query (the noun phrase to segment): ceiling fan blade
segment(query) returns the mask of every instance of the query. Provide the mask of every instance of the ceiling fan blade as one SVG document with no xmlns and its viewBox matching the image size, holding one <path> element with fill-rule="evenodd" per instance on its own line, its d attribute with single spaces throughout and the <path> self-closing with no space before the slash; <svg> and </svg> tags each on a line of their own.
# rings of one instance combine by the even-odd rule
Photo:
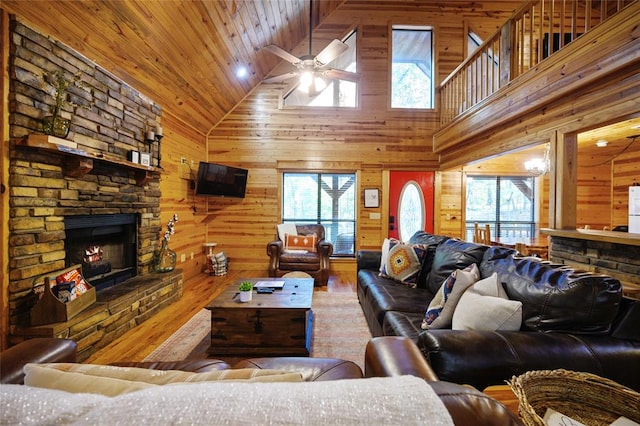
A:
<svg viewBox="0 0 640 426">
<path fill-rule="evenodd" d="M 269 45 L 262 47 L 275 55 L 279 56 L 294 65 L 300 62 L 299 58 L 291 54 L 278 46 L 274 45 Z"/>
<path fill-rule="evenodd" d="M 354 82 L 358 82 L 360 78 L 360 74 L 350 72 L 336 69 L 327 69 L 322 72 L 323 76 L 327 78 L 344 80 Z"/>
<path fill-rule="evenodd" d="M 278 83 L 283 82 L 292 78 L 300 76 L 298 72 L 290 72 L 288 73 L 287 73 L 276 76 L 266 78 L 262 81 L 265 83 Z"/>
<path fill-rule="evenodd" d="M 348 45 L 337 39 L 333 39 L 331 43 L 322 50 L 316 57 L 316 61 L 324 65 L 328 64 L 339 56 L 343 53 L 349 48 Z"/>
</svg>

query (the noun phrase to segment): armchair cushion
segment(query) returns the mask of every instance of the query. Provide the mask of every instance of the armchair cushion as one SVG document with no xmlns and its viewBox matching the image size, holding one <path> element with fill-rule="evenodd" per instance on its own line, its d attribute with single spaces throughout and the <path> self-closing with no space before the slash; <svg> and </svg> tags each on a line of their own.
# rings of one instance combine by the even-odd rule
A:
<svg viewBox="0 0 640 426">
<path fill-rule="evenodd" d="M 307 235 L 287 234 L 285 236 L 285 245 L 284 249 L 289 251 L 294 250 L 300 250 L 308 252 L 315 253 L 316 252 L 317 238 L 316 234 Z"/>
</svg>

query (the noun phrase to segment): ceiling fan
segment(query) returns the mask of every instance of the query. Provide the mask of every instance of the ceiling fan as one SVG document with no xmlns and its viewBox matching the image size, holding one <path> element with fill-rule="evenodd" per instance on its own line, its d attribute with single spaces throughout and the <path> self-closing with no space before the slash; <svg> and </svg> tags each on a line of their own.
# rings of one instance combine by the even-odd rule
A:
<svg viewBox="0 0 640 426">
<path fill-rule="evenodd" d="M 335 39 L 320 52 L 315 57 L 312 53 L 312 40 L 313 22 L 312 18 L 313 10 L 312 0 L 310 0 L 309 27 L 309 43 L 308 54 L 300 57 L 295 56 L 276 45 L 269 45 L 264 47 L 267 51 L 279 56 L 296 67 L 298 70 L 265 79 L 264 83 L 279 83 L 298 77 L 286 90 L 285 96 L 298 87 L 308 92 L 310 96 L 314 96 L 320 93 L 326 85 L 325 79 L 337 79 L 355 82 L 359 80 L 360 76 L 359 74 L 329 67 L 328 65 L 346 51 L 349 47 L 347 44 L 337 39 Z"/>
</svg>

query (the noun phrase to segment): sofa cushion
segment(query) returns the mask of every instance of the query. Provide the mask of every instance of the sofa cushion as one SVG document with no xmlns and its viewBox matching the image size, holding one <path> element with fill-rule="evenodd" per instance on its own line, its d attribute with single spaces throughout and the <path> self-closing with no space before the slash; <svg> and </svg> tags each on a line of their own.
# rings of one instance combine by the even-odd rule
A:
<svg viewBox="0 0 640 426">
<path fill-rule="evenodd" d="M 423 332 L 421 325 L 425 315 L 419 312 L 410 313 L 412 312 L 388 311 L 384 317 L 382 327 L 383 331 L 383 335 L 390 336 L 404 336 L 416 342 L 420 333 Z"/>
<path fill-rule="evenodd" d="M 29 386 L 61 390 L 74 393 L 93 393 L 111 396 L 132 392 L 150 387 L 186 382 L 199 382 L 225 380 L 257 382 L 276 382 L 281 381 L 298 382 L 302 381 L 302 375 L 297 372 L 291 372 L 276 370 L 252 369 L 231 369 L 219 370 L 203 373 L 195 373 L 173 370 L 157 370 L 142 368 L 101 365 L 66 363 L 55 363 L 51 364 L 28 364 L 24 367 L 25 375 L 25 385 Z"/>
<path fill-rule="evenodd" d="M 523 303 L 523 330 L 561 332 L 583 334 L 605 334 L 609 332 L 613 320 L 616 316 L 622 297 L 622 286 L 617 279 L 607 276 L 588 272 L 576 271 L 566 266 L 556 265 L 534 258 L 524 258 L 507 255 L 503 251 L 488 249 L 481 266 L 482 277 L 496 272 L 509 298 Z"/>
<path fill-rule="evenodd" d="M 438 245 L 435 254 L 427 283 L 427 287 L 434 295 L 448 276 L 455 270 L 461 270 L 474 263 L 478 264 L 482 261 L 484 253 L 488 247 L 483 245 L 468 242 L 456 239 L 447 239 Z"/>
<path fill-rule="evenodd" d="M 410 244 L 401 242 L 395 239 L 385 239 L 382 248 L 382 257 L 380 271 L 380 276 L 392 279 L 412 287 L 416 287 L 418 278 L 426 252 L 426 247 L 419 244 Z"/>
<path fill-rule="evenodd" d="M 462 295 L 454 312 L 452 320 L 452 330 L 486 330 L 490 331 L 501 330 L 516 331 L 520 329 L 522 321 L 522 302 L 509 300 L 497 277 L 497 273 L 490 276 L 473 284 Z"/>
<path fill-rule="evenodd" d="M 422 329 L 439 328 L 450 328 L 453 314 L 460 298 L 467 288 L 474 284 L 479 278 L 479 271 L 476 264 L 471 264 L 465 269 L 453 271 L 450 275 L 444 282 L 439 290 L 434 297 L 426 311 L 422 325 Z"/>
<path fill-rule="evenodd" d="M 431 270 L 437 247 L 444 241 L 448 240 L 451 237 L 430 234 L 424 231 L 418 231 L 410 238 L 409 243 L 414 244 L 421 244 L 426 247 L 426 252 L 418 278 L 417 283 L 417 287 L 422 288 L 427 288 L 427 282 L 429 274 Z"/>
</svg>

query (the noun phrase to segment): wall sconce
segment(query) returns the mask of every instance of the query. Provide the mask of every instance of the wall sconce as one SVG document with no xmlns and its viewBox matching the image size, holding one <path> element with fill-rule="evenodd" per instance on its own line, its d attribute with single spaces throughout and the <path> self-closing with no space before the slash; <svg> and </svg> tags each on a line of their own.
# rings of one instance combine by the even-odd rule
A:
<svg viewBox="0 0 640 426">
<path fill-rule="evenodd" d="M 156 126 L 155 132 L 152 130 L 147 131 L 144 142 L 149 146 L 149 152 L 152 156 L 152 144 L 157 141 L 158 144 L 157 163 L 157 167 L 161 169 L 161 140 L 163 137 L 163 128 L 160 126 Z"/>
</svg>

